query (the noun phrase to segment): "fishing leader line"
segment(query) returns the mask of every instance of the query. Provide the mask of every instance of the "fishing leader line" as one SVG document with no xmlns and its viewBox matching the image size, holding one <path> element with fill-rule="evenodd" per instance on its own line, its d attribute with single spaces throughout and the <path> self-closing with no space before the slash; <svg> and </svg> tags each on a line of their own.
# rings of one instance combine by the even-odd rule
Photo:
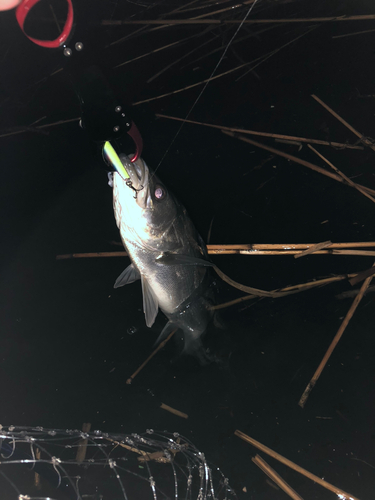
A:
<svg viewBox="0 0 375 500">
<path fill-rule="evenodd" d="M 156 172 L 164 160 L 181 131 L 184 125 L 198 102 L 212 79 L 217 71 L 229 48 L 235 38 L 245 22 L 251 13 L 254 7 L 258 2 L 258 0 L 254 0 L 254 1 L 248 10 L 245 16 L 241 22 L 230 40 L 227 45 L 224 51 L 219 60 L 205 84 L 203 88 L 195 100 L 185 117 L 176 133 L 154 171 L 153 172 L 151 178 Z"/>
</svg>

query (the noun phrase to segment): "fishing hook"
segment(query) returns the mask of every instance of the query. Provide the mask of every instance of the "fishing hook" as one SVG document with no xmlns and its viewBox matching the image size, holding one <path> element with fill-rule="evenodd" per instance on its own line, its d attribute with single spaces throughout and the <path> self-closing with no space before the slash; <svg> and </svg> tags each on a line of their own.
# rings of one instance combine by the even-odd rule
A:
<svg viewBox="0 0 375 500">
<path fill-rule="evenodd" d="M 144 189 L 144 187 L 142 184 L 141 187 L 138 189 L 136 189 L 133 185 L 131 180 L 129 179 L 127 180 L 126 181 L 126 185 L 130 188 L 135 192 L 134 199 L 137 199 L 138 192 Z"/>
</svg>

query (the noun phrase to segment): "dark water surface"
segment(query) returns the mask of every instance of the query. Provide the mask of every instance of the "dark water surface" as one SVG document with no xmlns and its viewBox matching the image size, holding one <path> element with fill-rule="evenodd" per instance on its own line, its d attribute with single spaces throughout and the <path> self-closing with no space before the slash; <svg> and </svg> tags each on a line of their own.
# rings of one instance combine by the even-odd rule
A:
<svg viewBox="0 0 375 500">
<path fill-rule="evenodd" d="M 240 499 L 287 498 L 250 460 L 257 451 L 233 435 L 238 429 L 322 478 L 363 500 L 374 498 L 375 475 L 375 383 L 374 296 L 365 295 L 303 409 L 297 404 L 354 299 L 338 300 L 335 295 L 353 289 L 347 281 L 281 299 L 248 301 L 222 311 L 225 329 L 207 337 L 207 347 L 216 352 L 221 361 L 202 368 L 192 358 L 171 364 L 177 349 L 172 341 L 141 371 L 130 386 L 125 382 L 147 357 L 166 320 L 161 313 L 151 329 L 145 326 L 139 283 L 115 290 L 112 283 L 128 264 L 126 258 L 55 260 L 58 254 L 120 250 L 112 242 L 120 239 L 113 215 L 111 193 L 100 157 L 93 158 L 89 141 L 76 122 L 48 129 L 48 135 L 29 132 L 1 138 L 1 283 L 0 424 L 80 429 L 84 421 L 105 432 L 144 432 L 146 428 L 174 430 L 188 437 L 210 460 L 222 469 Z M 171 146 L 180 124 L 154 117 L 155 112 L 185 117 L 203 87 L 197 88 L 135 107 L 130 111 L 143 135 L 145 161 L 154 169 L 170 148 L 159 169 L 158 175 L 183 202 L 205 240 L 213 217 L 211 243 L 300 243 L 374 241 L 374 204 L 357 191 L 271 153 L 223 135 L 219 130 L 185 124 Z M 374 33 L 335 39 L 331 37 L 372 28 L 370 21 L 318 24 L 312 32 L 278 53 L 237 82 L 240 71 L 209 84 L 190 116 L 192 120 L 269 132 L 353 143 L 359 139 L 310 97 L 317 95 L 365 136 L 375 137 L 373 87 Z M 1 13 L 1 128 L 5 131 L 27 125 L 45 115 L 44 124 L 79 116 L 79 106 L 72 92 L 58 76 L 47 77 L 62 65 L 61 57 L 32 45 L 18 30 L 12 13 Z M 327 276 L 362 271 L 372 266 L 375 257 L 319 255 L 295 259 L 291 256 L 228 256 L 213 256 L 214 262 L 233 279 L 254 287 L 270 290 Z M 177 89 L 209 77 L 222 51 L 195 62 L 203 49 L 177 65 L 149 84 L 145 81 L 200 42 L 193 40 L 164 53 L 152 55 L 110 73 L 110 82 L 122 89 L 127 104 Z M 100 20 L 125 18 L 139 11 L 144 19 L 168 9 L 166 5 L 145 11 L 138 5 L 94 1 L 91 11 L 79 6 L 95 34 L 100 64 L 114 65 L 197 32 L 185 27 L 154 32 L 105 49 L 106 44 L 130 33 L 135 27 L 99 27 Z M 220 66 L 218 73 L 282 46 L 314 25 L 293 24 L 278 26 L 234 46 Z M 276 7 L 261 0 L 257 17 L 282 18 L 375 13 L 368 2 L 333 2 L 330 10 L 322 3 L 294 2 Z M 354 181 L 375 189 L 374 150 L 342 150 L 317 145 L 317 149 Z M 331 499 L 333 494 L 263 454 L 264 459 L 305 499 Z M 259 136 L 256 140 L 325 167 L 309 148 L 266 141 Z M 242 296 L 225 284 L 219 284 L 218 303 Z M 159 408 L 162 402 L 189 415 L 184 420 Z M 211 36 L 224 46 L 231 36 L 218 28 Z"/>
</svg>

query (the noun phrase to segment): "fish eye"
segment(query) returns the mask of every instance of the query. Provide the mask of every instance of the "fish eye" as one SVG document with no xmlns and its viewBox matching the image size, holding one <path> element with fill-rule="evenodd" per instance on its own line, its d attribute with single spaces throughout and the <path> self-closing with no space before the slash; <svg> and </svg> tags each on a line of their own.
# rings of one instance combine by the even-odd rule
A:
<svg viewBox="0 0 375 500">
<path fill-rule="evenodd" d="M 166 190 L 161 186 L 156 184 L 154 194 L 156 199 L 158 200 L 162 200 L 165 196 L 166 194 Z"/>
</svg>

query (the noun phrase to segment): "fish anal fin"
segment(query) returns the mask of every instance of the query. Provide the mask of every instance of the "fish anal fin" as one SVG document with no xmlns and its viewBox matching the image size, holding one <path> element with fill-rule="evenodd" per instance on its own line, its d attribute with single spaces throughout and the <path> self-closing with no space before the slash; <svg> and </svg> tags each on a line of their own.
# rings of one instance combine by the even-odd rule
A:
<svg viewBox="0 0 375 500">
<path fill-rule="evenodd" d="M 146 323 L 147 327 L 151 327 L 153 324 L 158 313 L 158 307 L 159 309 L 158 300 L 156 296 L 145 277 L 141 276 L 142 289 L 143 295 L 143 309 L 145 316 Z"/>
</svg>

